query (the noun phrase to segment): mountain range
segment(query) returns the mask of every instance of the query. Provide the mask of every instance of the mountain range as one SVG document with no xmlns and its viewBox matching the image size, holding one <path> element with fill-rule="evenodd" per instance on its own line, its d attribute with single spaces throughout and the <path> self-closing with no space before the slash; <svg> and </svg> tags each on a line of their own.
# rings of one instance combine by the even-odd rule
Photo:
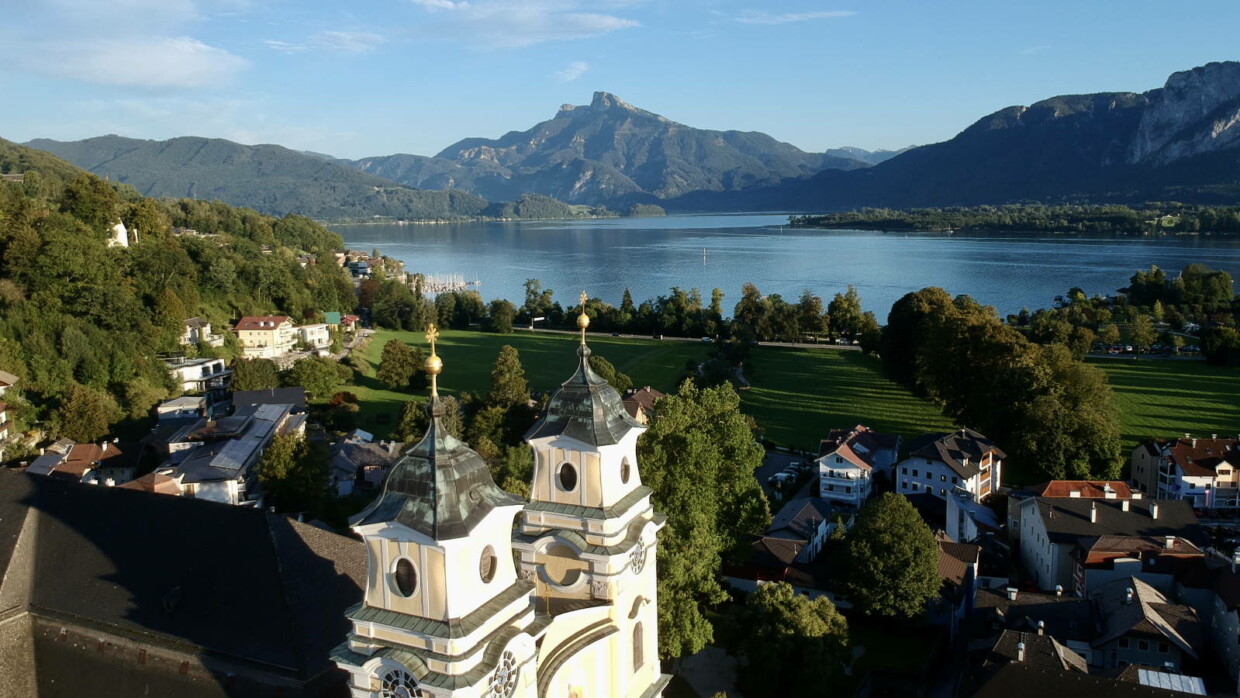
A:
<svg viewBox="0 0 1240 698">
<path fill-rule="evenodd" d="M 589 106 L 563 105 L 552 119 L 496 139 L 467 138 L 432 157 L 402 154 L 347 160 L 270 145 L 247 146 L 217 139 L 194 138 L 148 141 L 109 136 L 68 143 L 41 139 L 29 143 L 92 171 L 127 182 L 148 196 L 206 196 L 276 214 L 294 211 L 322 219 L 364 217 L 425 218 L 482 215 L 489 201 L 512 201 L 533 193 L 571 203 L 621 208 L 634 203 L 657 203 L 670 210 L 830 210 L 868 206 L 904 207 L 995 204 L 1025 201 L 1141 202 L 1153 199 L 1225 204 L 1240 201 L 1240 63 L 1223 61 L 1172 74 L 1162 88 L 1146 91 L 1057 96 L 1026 106 L 1007 107 L 984 117 L 946 142 L 894 151 L 868 151 L 844 147 L 811 154 L 762 133 L 695 129 L 633 106 L 607 92 L 596 92 Z"/>
</svg>

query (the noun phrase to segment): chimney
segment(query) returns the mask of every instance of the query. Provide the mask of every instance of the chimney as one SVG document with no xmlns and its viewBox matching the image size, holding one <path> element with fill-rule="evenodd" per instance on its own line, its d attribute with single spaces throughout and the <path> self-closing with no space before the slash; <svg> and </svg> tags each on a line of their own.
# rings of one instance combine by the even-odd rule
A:
<svg viewBox="0 0 1240 698">
<path fill-rule="evenodd" d="M 1150 515 L 1152 519 L 1158 519 L 1158 514 L 1159 506 L 1157 501 L 1152 501 L 1150 507 Z"/>
<path fill-rule="evenodd" d="M 1143 493 L 1133 490 L 1131 496 L 1132 500 L 1139 500 L 1143 498 Z"/>
<path fill-rule="evenodd" d="M 1171 535 L 1167 535 L 1165 538 L 1165 549 L 1173 549 L 1175 545 L 1175 536 Z"/>
<path fill-rule="evenodd" d="M 1057 598 L 1062 597 L 1064 589 L 1062 585 L 1055 585 L 1055 594 Z"/>
<path fill-rule="evenodd" d="M 1128 605 L 1132 604 L 1134 596 L 1134 590 L 1131 586 L 1125 589 L 1125 597 L 1124 604 Z"/>
<path fill-rule="evenodd" d="M 1026 647 L 1024 642 L 1020 642 L 1017 646 L 1017 662 L 1023 662 L 1025 659 L 1025 651 Z"/>
<path fill-rule="evenodd" d="M 1009 601 L 1016 601 L 1018 591 L 1016 587 L 1007 587 L 1006 591 Z"/>
<path fill-rule="evenodd" d="M 1218 439 L 1218 435 L 1219 434 L 1215 433 L 1211 435 L 1211 439 L 1213 440 L 1217 440 Z"/>
<path fill-rule="evenodd" d="M 1126 499 L 1121 501 L 1121 510 L 1124 512 L 1128 512 L 1130 507 L 1130 501 Z"/>
<path fill-rule="evenodd" d="M 1037 624 L 1037 634 L 1040 636 L 1044 635 L 1045 624 L 1043 620 L 1039 620 Z"/>
<path fill-rule="evenodd" d="M 1090 518 L 1091 523 L 1097 523 L 1097 509 L 1096 502 L 1091 503 Z"/>
</svg>

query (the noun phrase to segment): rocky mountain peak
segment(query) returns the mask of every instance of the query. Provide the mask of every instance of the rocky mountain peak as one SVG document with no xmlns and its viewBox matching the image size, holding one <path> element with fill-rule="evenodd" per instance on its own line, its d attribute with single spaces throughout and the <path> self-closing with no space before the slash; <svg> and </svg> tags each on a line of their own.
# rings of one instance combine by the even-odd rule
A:
<svg viewBox="0 0 1240 698">
<path fill-rule="evenodd" d="M 1240 62 L 1216 62 L 1172 74 L 1162 89 L 1147 93 L 1151 100 L 1150 106 L 1143 115 L 1128 154 L 1128 162 L 1135 163 L 1153 161 L 1162 164 L 1181 158 L 1217 150 L 1240 143 Z"/>
<path fill-rule="evenodd" d="M 630 111 L 641 111 L 629 104 L 618 97 L 607 92 L 599 91 L 595 91 L 590 107 L 597 111 L 605 111 L 611 109 Z"/>
</svg>

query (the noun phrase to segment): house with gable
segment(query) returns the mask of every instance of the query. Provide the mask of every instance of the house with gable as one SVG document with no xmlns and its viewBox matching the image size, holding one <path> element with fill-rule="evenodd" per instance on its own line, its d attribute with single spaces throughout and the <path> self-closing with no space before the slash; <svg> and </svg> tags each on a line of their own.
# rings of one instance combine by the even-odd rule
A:
<svg viewBox="0 0 1240 698">
<path fill-rule="evenodd" d="M 1009 539 L 1014 546 L 1019 544 L 1020 527 L 1019 514 L 1019 502 L 1034 497 L 1084 499 L 1143 499 L 1142 492 L 1133 490 L 1125 481 L 1063 480 L 1053 480 L 1035 486 L 1013 489 L 1008 492 L 1009 504 L 1007 514 L 1007 527 Z"/>
<path fill-rule="evenodd" d="M 1196 509 L 1240 509 L 1240 440 L 1233 438 L 1221 438 L 1215 433 L 1208 439 L 1186 435 L 1182 438 L 1166 441 L 1152 441 L 1141 444 L 1131 454 L 1132 479 L 1149 495 L 1162 499 L 1186 499 Z"/>
<path fill-rule="evenodd" d="M 1094 650 L 1094 664 L 1107 668 L 1137 665 L 1165 668 L 1178 672 L 1183 668 L 1185 660 L 1197 660 L 1206 637 L 1207 627 L 1191 607 L 1173 603 L 1163 594 L 1138 578 L 1117 579 L 1102 585 L 1090 593 L 1089 597 L 1100 625 L 1100 632 L 1091 643 Z"/>
<path fill-rule="evenodd" d="M 989 439 L 974 430 L 963 428 L 947 434 L 926 434 L 909 443 L 909 457 L 897 464 L 895 477 L 897 493 L 908 495 L 924 492 L 945 500 L 951 492 L 958 490 L 966 493 L 975 501 L 979 501 L 998 490 L 1001 480 L 1002 459 L 1007 455 Z"/>
<path fill-rule="evenodd" d="M 819 456 L 816 461 L 819 477 L 819 492 L 821 497 L 835 503 L 859 509 L 873 493 L 875 476 L 889 477 L 898 457 L 901 445 L 901 436 L 878 433 L 863 425 L 858 424 L 849 430 L 834 430 L 820 443 Z"/>
<path fill-rule="evenodd" d="M 208 321 L 198 317 L 184 319 L 184 330 L 179 343 L 184 346 L 190 345 L 216 347 L 222 346 L 224 342 L 223 335 L 213 333 L 211 325 Z"/>
<path fill-rule="evenodd" d="M 237 321 L 234 329 L 246 358 L 263 358 L 272 359 L 280 357 L 292 351 L 298 339 L 298 333 L 289 316 L 246 316 Z"/>
</svg>

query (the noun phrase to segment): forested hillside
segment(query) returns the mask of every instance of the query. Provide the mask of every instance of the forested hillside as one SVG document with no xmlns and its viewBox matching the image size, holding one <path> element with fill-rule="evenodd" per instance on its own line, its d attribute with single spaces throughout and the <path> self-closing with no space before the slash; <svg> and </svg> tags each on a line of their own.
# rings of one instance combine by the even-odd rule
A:
<svg viewBox="0 0 1240 698">
<path fill-rule="evenodd" d="M 90 441 L 110 432 L 119 421 L 143 419 L 154 404 L 177 391 L 157 354 L 176 350 L 185 317 L 203 316 L 220 332 L 241 314 L 284 313 L 302 323 L 325 311 L 353 309 L 355 296 L 347 273 L 333 263 L 300 265 L 300 253 L 327 253 L 342 246 L 341 238 L 302 216 L 274 218 L 250 210 L 193 200 L 159 201 L 141 196 L 130 187 L 107 182 L 43 153 L 0 141 L 0 173 L 23 173 L 23 181 L 0 181 L 0 368 L 17 376 L 20 383 L 5 396 L 18 433 L 38 427 L 35 441 L 61 436 Z M 119 221 L 138 234 L 130 247 L 109 246 L 109 229 Z M 236 351 L 235 340 L 226 332 L 228 342 L 218 351 L 226 357 Z M 173 229 L 194 228 L 199 234 L 173 235 Z"/>
</svg>

